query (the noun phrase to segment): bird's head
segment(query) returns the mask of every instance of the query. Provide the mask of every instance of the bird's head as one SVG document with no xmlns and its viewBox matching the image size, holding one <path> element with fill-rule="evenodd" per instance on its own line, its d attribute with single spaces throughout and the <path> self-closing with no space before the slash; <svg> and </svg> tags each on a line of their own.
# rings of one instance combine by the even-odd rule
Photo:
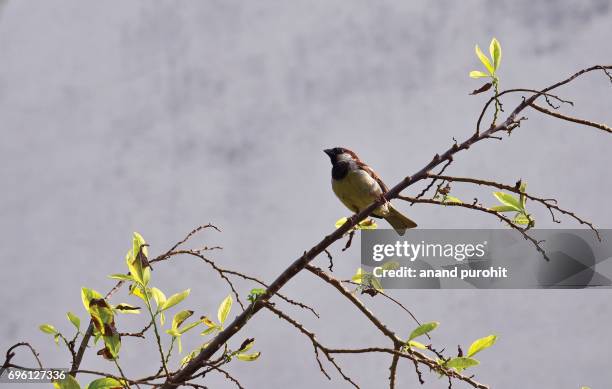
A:
<svg viewBox="0 0 612 389">
<path fill-rule="evenodd" d="M 331 161 L 332 165 L 344 161 L 360 161 L 356 154 L 352 151 L 348 149 L 341 147 L 334 147 L 336 148 L 327 149 L 323 150 L 329 157 Z"/>
</svg>

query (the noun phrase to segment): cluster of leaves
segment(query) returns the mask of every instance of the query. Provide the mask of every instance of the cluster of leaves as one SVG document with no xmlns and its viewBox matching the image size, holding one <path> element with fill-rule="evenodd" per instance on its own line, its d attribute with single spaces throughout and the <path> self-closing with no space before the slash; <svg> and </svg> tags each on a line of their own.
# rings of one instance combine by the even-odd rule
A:
<svg viewBox="0 0 612 389">
<path fill-rule="evenodd" d="M 167 311 L 181 303 L 190 295 L 190 288 L 167 297 L 163 291 L 156 287 L 151 286 L 151 268 L 149 264 L 147 244 L 142 236 L 135 232 L 133 236 L 132 247 L 126 255 L 125 260 L 129 272 L 125 274 L 112 274 L 110 278 L 129 283 L 129 293 L 142 300 L 149 314 L 149 321 L 142 333 L 153 327 L 164 366 L 168 362 L 173 345 L 178 343 L 178 353 L 182 353 L 181 336 L 201 324 L 205 328 L 200 334 L 204 336 L 214 334 L 222 329 L 231 311 L 233 300 L 230 294 L 219 305 L 217 315 L 218 323 L 203 315 L 197 320 L 187 323 L 188 319 L 194 315 L 194 311 L 185 309 L 174 314 L 170 328 L 164 331 L 172 338 L 170 348 L 164 353 L 159 331 L 165 326 Z M 93 289 L 82 288 L 81 292 L 82 302 L 93 324 L 93 336 L 95 345 L 102 339 L 105 346 L 97 353 L 106 359 L 117 363 L 121 346 L 121 336 L 116 327 L 116 314 L 125 313 L 140 314 L 140 308 L 126 303 L 113 305 L 103 296 Z M 40 331 L 53 335 L 57 344 L 61 338 L 70 350 L 74 350 L 74 345 L 81 332 L 80 327 L 81 319 L 70 311 L 66 316 L 76 329 L 76 334 L 70 342 L 51 324 L 40 325 Z M 226 350 L 225 357 L 228 362 L 234 357 L 243 361 L 255 361 L 261 353 L 245 353 L 254 345 L 254 339 L 250 339 L 234 351 Z M 125 383 L 113 378 L 105 377 L 91 382 L 86 388 L 91 389 L 99 389 L 125 386 Z M 76 389 L 81 387 L 74 378 L 69 374 L 66 379 L 54 383 L 58 389 Z M 181 365 L 186 363 L 209 343 L 205 343 L 182 359 Z"/>
<path fill-rule="evenodd" d="M 369 292 L 371 294 L 372 289 L 379 292 L 385 292 L 378 277 L 373 274 L 369 272 L 364 271 L 360 266 L 356 272 L 351 279 L 354 283 L 358 284 L 357 291 L 365 292 Z M 400 263 L 393 261 L 389 261 L 384 263 L 381 267 L 384 270 L 395 270 L 400 267 Z"/>
<path fill-rule="evenodd" d="M 502 52 L 500 42 L 495 38 L 493 38 L 490 43 L 489 48 L 490 58 L 485 55 L 478 45 L 475 45 L 475 51 L 476 55 L 483 65 L 486 71 L 474 70 L 469 73 L 470 77 L 475 79 L 484 78 L 490 78 L 489 82 L 473 92 L 471 94 L 476 94 L 484 92 L 488 90 L 493 86 L 497 95 L 499 91 L 499 78 L 497 72 L 501 62 Z"/>
<path fill-rule="evenodd" d="M 443 369 L 453 369 L 459 372 L 466 369 L 481 364 L 477 359 L 473 358 L 479 352 L 494 345 L 497 339 L 497 335 L 490 335 L 485 337 L 475 340 L 470 346 L 466 355 L 462 355 L 462 351 L 459 356 L 448 358 L 440 358 L 438 355 L 437 362 Z M 427 334 L 435 329 L 439 326 L 439 322 L 429 322 L 421 325 L 412 331 L 404 345 L 405 351 L 413 348 L 428 351 L 426 350 L 432 351 L 431 346 L 427 346 L 415 340 L 417 338 Z"/>
<path fill-rule="evenodd" d="M 494 192 L 493 195 L 499 200 L 501 204 L 490 208 L 490 210 L 502 213 L 509 212 L 514 212 L 515 214 L 512 222 L 518 225 L 525 225 L 530 228 L 535 226 L 535 221 L 532 217 L 526 210 L 526 204 L 527 198 L 525 194 L 527 184 L 523 182 L 518 183 L 520 194 L 519 198 L 517 198 L 512 195 L 502 192 Z"/>
</svg>

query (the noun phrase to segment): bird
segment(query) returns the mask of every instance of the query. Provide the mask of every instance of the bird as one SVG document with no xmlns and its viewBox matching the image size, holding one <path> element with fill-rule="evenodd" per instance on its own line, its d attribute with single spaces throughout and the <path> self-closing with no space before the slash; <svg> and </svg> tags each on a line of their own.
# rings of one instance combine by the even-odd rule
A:
<svg viewBox="0 0 612 389">
<path fill-rule="evenodd" d="M 380 198 L 387 192 L 388 188 L 372 168 L 360 160 L 356 153 L 346 148 L 339 147 L 322 150 L 329 156 L 332 165 L 331 180 L 333 192 L 346 207 L 353 212 L 358 213 Z M 406 230 L 418 226 L 415 222 L 404 215 L 387 201 L 372 213 L 372 216 L 385 219 L 399 235 L 404 235 Z"/>
</svg>

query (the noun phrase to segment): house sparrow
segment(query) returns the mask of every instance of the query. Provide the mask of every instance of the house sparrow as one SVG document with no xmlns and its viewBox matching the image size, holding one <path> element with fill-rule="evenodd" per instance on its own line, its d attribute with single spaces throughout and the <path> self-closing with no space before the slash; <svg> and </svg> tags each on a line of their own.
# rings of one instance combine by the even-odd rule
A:
<svg viewBox="0 0 612 389">
<path fill-rule="evenodd" d="M 332 189 L 341 202 L 353 212 L 358 213 L 377 200 L 389 189 L 377 174 L 352 151 L 345 148 L 338 147 L 324 150 L 331 160 L 332 166 Z M 399 235 L 403 235 L 406 229 L 417 227 L 416 223 L 405 216 L 393 207 L 390 203 L 386 202 L 373 212 L 374 217 L 383 218 L 392 226 Z"/>
</svg>

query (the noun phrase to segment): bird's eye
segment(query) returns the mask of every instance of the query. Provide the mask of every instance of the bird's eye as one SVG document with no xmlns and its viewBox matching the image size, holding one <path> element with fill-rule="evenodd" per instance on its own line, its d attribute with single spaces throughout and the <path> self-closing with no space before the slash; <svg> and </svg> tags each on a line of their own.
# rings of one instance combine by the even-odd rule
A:
<svg viewBox="0 0 612 389">
<path fill-rule="evenodd" d="M 343 152 L 343 150 L 341 148 L 337 147 L 333 149 L 335 155 L 336 154 L 342 154 Z"/>
</svg>

